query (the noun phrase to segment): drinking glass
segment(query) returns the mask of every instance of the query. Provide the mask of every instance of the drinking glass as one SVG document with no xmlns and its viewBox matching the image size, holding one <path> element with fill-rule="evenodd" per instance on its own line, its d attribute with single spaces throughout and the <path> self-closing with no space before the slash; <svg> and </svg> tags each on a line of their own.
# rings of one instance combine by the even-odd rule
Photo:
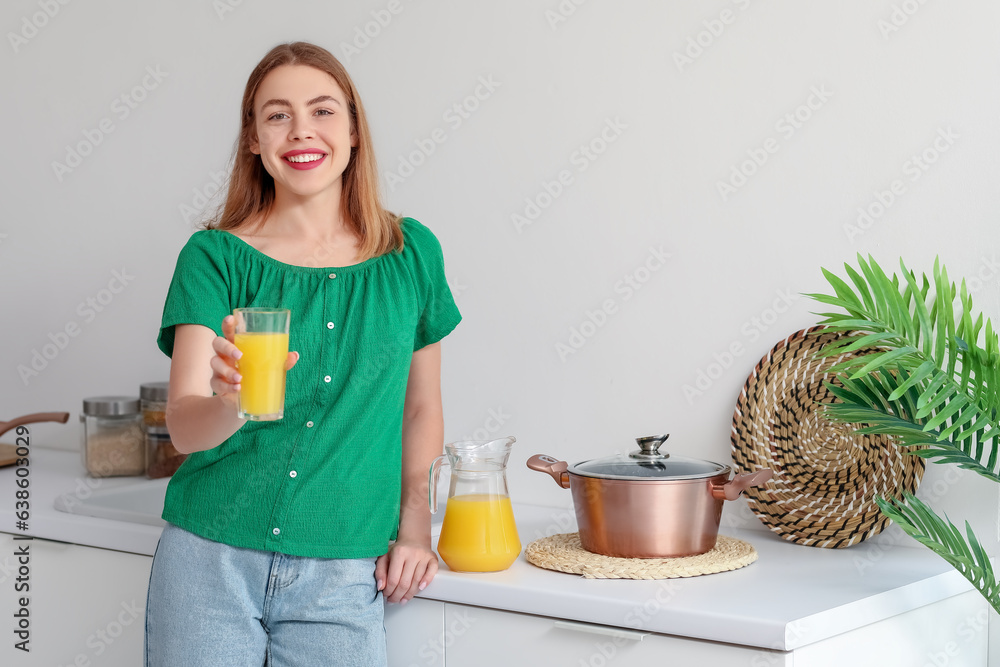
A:
<svg viewBox="0 0 1000 667">
<path fill-rule="evenodd" d="M 286 309 L 254 308 L 238 308 L 234 310 L 236 325 L 234 344 L 243 353 L 236 365 L 241 377 L 241 388 L 238 395 L 238 417 L 254 421 L 269 421 L 281 419 L 283 415 L 286 376 L 285 365 L 288 353 L 288 339 L 290 319 L 290 311 Z"/>
</svg>

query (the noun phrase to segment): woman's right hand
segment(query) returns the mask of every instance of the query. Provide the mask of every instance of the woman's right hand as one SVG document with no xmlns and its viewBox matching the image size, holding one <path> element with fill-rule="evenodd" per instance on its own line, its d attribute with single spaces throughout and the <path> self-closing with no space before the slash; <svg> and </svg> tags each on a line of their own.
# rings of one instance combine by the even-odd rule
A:
<svg viewBox="0 0 1000 667">
<path fill-rule="evenodd" d="M 210 383 L 212 390 L 215 394 L 234 401 L 240 388 L 241 376 L 236 367 L 236 361 L 243 355 L 234 343 L 235 327 L 235 319 L 234 315 L 227 315 L 222 322 L 222 327 L 223 336 L 216 337 L 213 342 L 213 349 L 215 353 L 210 362 L 213 371 L 213 375 Z"/>
<path fill-rule="evenodd" d="M 234 315 L 227 315 L 222 322 L 222 329 L 224 336 L 217 336 L 213 342 L 213 349 L 215 353 L 210 362 L 213 371 L 213 375 L 210 383 L 212 391 L 216 394 L 235 404 L 236 397 L 241 387 L 240 383 L 242 378 L 236 367 L 236 362 L 242 355 L 241 351 L 237 348 L 234 342 L 235 330 L 235 319 Z M 284 370 L 290 370 L 297 362 L 299 358 L 299 352 L 289 351 Z"/>
</svg>

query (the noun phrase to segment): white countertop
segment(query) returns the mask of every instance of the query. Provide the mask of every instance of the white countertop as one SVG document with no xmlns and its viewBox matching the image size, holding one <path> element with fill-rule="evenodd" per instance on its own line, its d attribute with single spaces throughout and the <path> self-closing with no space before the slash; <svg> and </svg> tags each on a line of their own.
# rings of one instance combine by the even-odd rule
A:
<svg viewBox="0 0 1000 667">
<path fill-rule="evenodd" d="M 832 550 L 798 546 L 765 531 L 724 529 L 722 533 L 751 542 L 759 553 L 758 561 L 740 570 L 692 578 L 654 581 L 596 580 L 540 569 L 528 563 L 522 555 L 506 572 L 483 574 L 453 573 L 443 564 L 435 581 L 419 597 L 571 620 L 778 650 L 791 650 L 971 590 L 970 585 L 944 561 L 926 549 L 865 543 L 848 549 Z M 93 489 L 137 484 L 142 478 L 89 479 L 76 453 L 32 447 L 30 470 L 31 515 L 27 532 L 15 529 L 14 467 L 0 468 L 0 531 L 152 556 L 161 530 L 157 527 L 70 514 L 54 510 L 53 503 L 59 495 L 83 497 Z M 576 529 L 570 510 L 515 504 L 515 516 L 523 545 L 542 536 Z"/>
</svg>

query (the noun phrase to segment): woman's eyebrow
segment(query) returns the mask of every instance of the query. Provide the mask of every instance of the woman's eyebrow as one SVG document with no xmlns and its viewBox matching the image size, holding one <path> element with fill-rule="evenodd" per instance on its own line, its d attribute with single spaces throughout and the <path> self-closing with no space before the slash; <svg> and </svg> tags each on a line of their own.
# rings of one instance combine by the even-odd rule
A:
<svg viewBox="0 0 1000 667">
<path fill-rule="evenodd" d="M 308 101 L 305 105 L 310 106 L 322 102 L 331 102 L 336 104 L 342 106 L 341 102 L 336 98 L 329 95 L 321 95 Z M 265 109 L 270 106 L 281 106 L 290 107 L 291 103 L 287 100 L 278 98 L 269 100 L 262 105 L 261 110 Z"/>
</svg>

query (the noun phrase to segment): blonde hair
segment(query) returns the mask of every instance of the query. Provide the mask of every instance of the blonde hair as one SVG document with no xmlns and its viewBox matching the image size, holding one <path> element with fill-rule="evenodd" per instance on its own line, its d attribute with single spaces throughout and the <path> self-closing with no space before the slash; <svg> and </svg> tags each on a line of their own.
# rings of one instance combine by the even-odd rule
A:
<svg viewBox="0 0 1000 667">
<path fill-rule="evenodd" d="M 259 227 L 273 207 L 275 196 L 274 180 L 265 169 L 259 156 L 251 152 L 250 147 L 256 137 L 254 100 L 261 82 L 272 70 L 284 65 L 306 65 L 327 73 L 335 80 L 345 95 L 353 129 L 357 137 L 357 146 L 351 149 L 351 156 L 342 177 L 341 207 L 347 224 L 358 234 L 360 241 L 358 252 L 360 261 L 403 248 L 403 237 L 398 216 L 386 210 L 381 203 L 377 166 L 367 120 L 359 94 L 343 65 L 328 51 L 311 43 L 295 42 L 276 46 L 258 64 L 248 78 L 242 101 L 240 132 L 236 143 L 226 199 L 220 212 L 203 226 L 209 229 L 236 230 L 255 222 L 254 228 Z"/>
</svg>

